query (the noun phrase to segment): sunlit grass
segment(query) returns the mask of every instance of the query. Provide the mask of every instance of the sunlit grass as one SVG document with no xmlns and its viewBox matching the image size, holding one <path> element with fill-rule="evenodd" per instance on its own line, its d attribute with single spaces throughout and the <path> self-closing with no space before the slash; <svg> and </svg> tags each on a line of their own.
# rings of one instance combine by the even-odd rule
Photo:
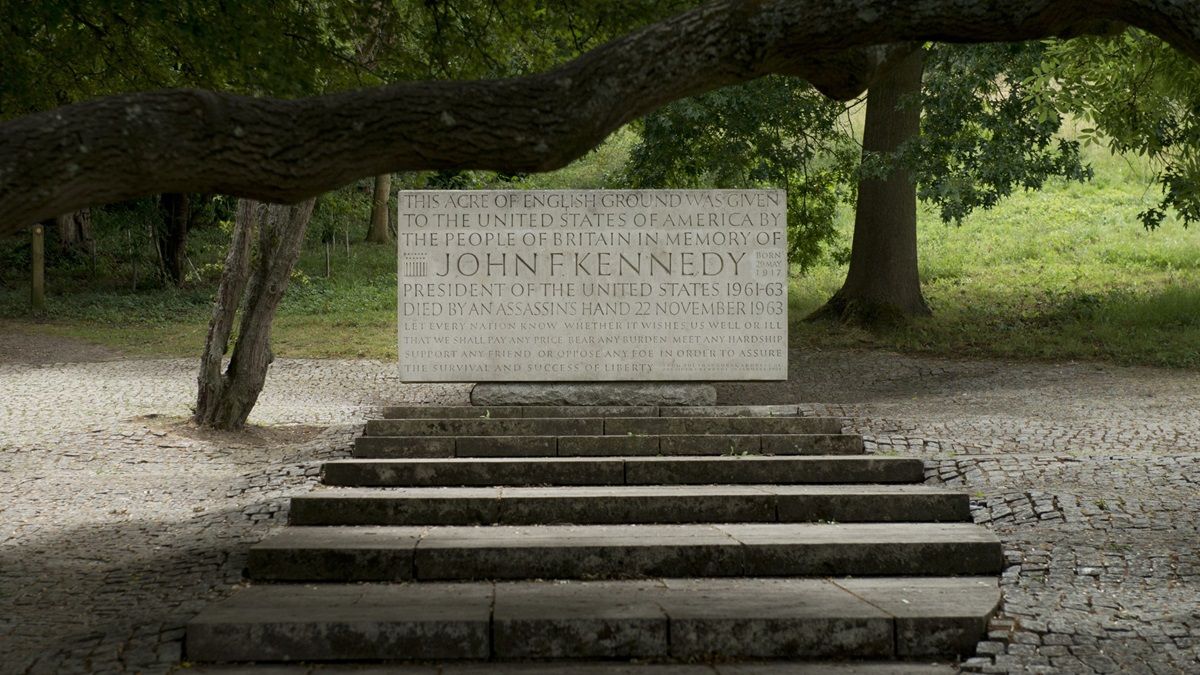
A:
<svg viewBox="0 0 1200 675">
<path fill-rule="evenodd" d="M 1044 359 L 1096 359 L 1120 363 L 1191 367 L 1200 366 L 1200 234 L 1171 218 L 1156 232 L 1144 231 L 1136 214 L 1156 202 L 1159 193 L 1149 188 L 1152 174 L 1146 166 L 1110 155 L 1104 148 L 1090 148 L 1087 157 L 1096 170 L 1096 180 L 1086 184 L 1053 181 L 1042 191 L 1015 194 L 992 210 L 974 213 L 960 226 L 943 224 L 931 210 L 922 209 L 918 230 L 920 270 L 924 291 L 935 315 L 903 327 L 870 332 L 803 322 L 802 318 L 822 304 L 840 286 L 846 268 L 828 263 L 791 282 L 792 343 L 805 348 L 872 347 L 955 356 L 995 356 Z M 849 237 L 851 213 L 843 213 L 843 235 Z"/>
</svg>

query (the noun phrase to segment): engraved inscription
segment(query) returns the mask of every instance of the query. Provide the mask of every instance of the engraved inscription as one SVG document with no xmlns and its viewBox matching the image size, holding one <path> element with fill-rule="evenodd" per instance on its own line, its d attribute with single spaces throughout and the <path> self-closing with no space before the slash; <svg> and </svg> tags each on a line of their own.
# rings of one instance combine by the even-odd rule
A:
<svg viewBox="0 0 1200 675">
<path fill-rule="evenodd" d="M 401 191 L 398 196 L 398 260 L 399 357 L 402 381 L 609 381 L 632 380 L 766 380 L 787 378 L 787 303 L 786 198 L 783 190 L 621 190 L 617 191 Z"/>
</svg>

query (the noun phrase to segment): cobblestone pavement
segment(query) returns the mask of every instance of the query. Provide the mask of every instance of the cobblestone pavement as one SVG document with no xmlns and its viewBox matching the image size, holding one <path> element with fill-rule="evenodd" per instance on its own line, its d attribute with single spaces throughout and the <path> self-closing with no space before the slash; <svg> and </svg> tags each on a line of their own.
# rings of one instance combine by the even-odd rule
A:
<svg viewBox="0 0 1200 675">
<path fill-rule="evenodd" d="M 728 385 L 719 389 L 720 398 L 747 398 L 762 402 L 825 401 L 811 406 L 812 413 L 850 416 L 867 439 L 868 451 L 925 457 L 927 480 L 970 492 L 976 521 L 990 526 L 1004 541 L 1008 566 L 1002 578 L 1005 608 L 964 670 L 993 673 L 1200 673 L 1200 373 L 1086 364 L 1037 364 L 991 361 L 957 361 L 879 353 L 792 353 L 789 383 Z"/>
<path fill-rule="evenodd" d="M 179 664 L 183 624 L 203 606 L 239 585 L 247 547 L 283 523 L 288 496 L 311 488 L 320 459 L 344 455 L 362 419 L 380 404 L 397 402 L 462 403 L 466 387 L 400 384 L 391 363 L 284 360 L 275 365 L 251 422 L 265 426 L 243 434 L 204 434 L 183 425 L 194 390 L 194 360 L 125 360 L 101 350 L 39 349 L 35 354 L 0 336 L 0 673 L 165 672 Z M 924 456 L 929 479 L 971 492 L 976 519 L 992 526 L 1004 540 L 1010 565 L 1004 575 L 1005 609 L 967 670 L 990 672 L 1200 672 L 1200 373 L 1077 364 L 1055 365 L 915 358 L 875 352 L 794 353 L 789 383 L 721 385 L 722 402 L 811 402 L 811 412 L 852 416 L 874 452 Z"/>
</svg>

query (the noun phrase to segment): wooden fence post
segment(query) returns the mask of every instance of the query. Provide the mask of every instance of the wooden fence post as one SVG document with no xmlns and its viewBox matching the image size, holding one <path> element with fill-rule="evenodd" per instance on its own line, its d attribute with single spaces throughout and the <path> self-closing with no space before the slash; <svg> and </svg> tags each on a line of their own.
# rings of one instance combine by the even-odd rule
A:
<svg viewBox="0 0 1200 675">
<path fill-rule="evenodd" d="M 31 293 L 31 304 L 33 312 L 39 314 L 45 312 L 45 247 L 44 226 L 40 223 L 33 226 L 32 231 L 31 254 L 31 270 L 32 274 Z"/>
</svg>

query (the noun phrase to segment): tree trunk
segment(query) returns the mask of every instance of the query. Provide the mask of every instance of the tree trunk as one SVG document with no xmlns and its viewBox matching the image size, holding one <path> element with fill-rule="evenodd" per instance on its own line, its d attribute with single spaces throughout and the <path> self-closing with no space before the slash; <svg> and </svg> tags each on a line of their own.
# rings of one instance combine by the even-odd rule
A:
<svg viewBox="0 0 1200 675">
<path fill-rule="evenodd" d="M 234 431 L 243 427 L 262 389 L 268 368 L 273 359 L 269 341 L 271 324 L 300 251 L 315 200 L 310 199 L 295 205 L 263 205 L 247 200 L 239 202 L 236 225 L 211 322 L 198 378 L 198 393 L 194 421 L 199 425 Z M 225 372 L 221 373 L 222 360 L 226 350 L 240 299 L 242 311 L 237 340 Z M 251 255 L 251 243 L 256 225 L 258 230 L 258 249 L 256 257 Z"/>
<path fill-rule="evenodd" d="M 90 209 L 84 209 L 59 216 L 46 224 L 53 225 L 57 233 L 59 248 L 63 253 L 89 253 L 92 242 L 91 219 Z"/>
<path fill-rule="evenodd" d="M 375 177 L 373 200 L 370 225 L 366 241 L 372 243 L 386 243 L 390 242 L 389 217 L 389 207 L 391 184 L 391 176 L 388 172 Z"/>
<path fill-rule="evenodd" d="M 161 222 L 155 230 L 156 245 L 161 256 L 161 270 L 165 279 L 176 286 L 180 286 L 184 278 L 187 240 L 191 217 L 191 207 L 189 195 L 185 193 L 163 193 L 160 199 Z"/>
<path fill-rule="evenodd" d="M 873 178 L 860 180 L 851 255 L 847 277 L 842 288 L 810 319 L 833 318 L 865 324 L 885 323 L 931 313 L 921 293 L 917 261 L 916 216 L 916 190 L 911 170 L 895 164 L 885 179 Z M 921 110 L 919 100 L 925 50 L 918 48 L 880 76 L 869 88 L 863 144 L 863 156 L 881 155 L 889 161 L 902 144 L 918 136 Z"/>
</svg>

